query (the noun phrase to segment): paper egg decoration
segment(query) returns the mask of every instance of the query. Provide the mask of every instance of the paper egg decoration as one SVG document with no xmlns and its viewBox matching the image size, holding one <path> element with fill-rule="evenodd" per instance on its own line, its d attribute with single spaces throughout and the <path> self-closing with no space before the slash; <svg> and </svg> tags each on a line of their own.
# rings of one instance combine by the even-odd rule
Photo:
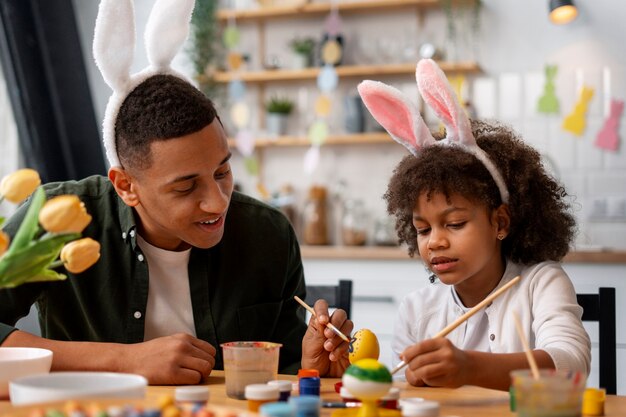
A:
<svg viewBox="0 0 626 417">
<path fill-rule="evenodd" d="M 324 143 L 324 142 L 328 136 L 329 132 L 328 126 L 325 120 L 317 120 L 308 128 L 307 136 L 311 144 L 319 146 Z"/>
<path fill-rule="evenodd" d="M 333 65 L 339 63 L 341 60 L 343 53 L 342 45 L 338 41 L 334 39 L 330 39 L 322 46 L 321 53 L 321 59 L 324 64 L 331 64 Z"/>
<path fill-rule="evenodd" d="M 328 116 L 330 114 L 331 106 L 331 102 L 329 97 L 325 95 L 320 95 L 316 101 L 315 104 L 315 112 L 317 116 L 324 117 Z"/>
<path fill-rule="evenodd" d="M 374 401 L 385 396 L 388 392 L 392 384 L 392 377 L 388 369 L 382 364 L 374 359 L 362 359 L 357 361 L 347 368 L 342 378 L 342 384 L 354 397 L 364 401 Z"/>
<path fill-rule="evenodd" d="M 238 45 L 241 36 L 239 30 L 234 26 L 229 26 L 224 30 L 223 35 L 223 42 L 225 46 L 229 49 L 231 49 Z"/>
<path fill-rule="evenodd" d="M 237 102 L 231 106 L 230 112 L 230 116 L 231 120 L 235 126 L 239 129 L 241 129 L 247 126 L 250 120 L 250 110 L 248 105 L 244 102 Z"/>
<path fill-rule="evenodd" d="M 331 92 L 337 87 L 338 83 L 338 77 L 337 73 L 332 65 L 325 64 L 318 74 L 317 85 L 320 90 L 325 93 Z"/>
<path fill-rule="evenodd" d="M 233 101 L 239 101 L 244 99 L 246 94 L 246 88 L 244 83 L 240 80 L 232 80 L 228 85 L 228 94 L 229 98 Z"/>
<path fill-rule="evenodd" d="M 358 361 L 367 358 L 377 360 L 380 352 L 379 345 L 376 335 L 368 329 L 361 329 L 354 333 L 351 339 L 349 347 L 349 361 L 353 364 Z"/>
</svg>

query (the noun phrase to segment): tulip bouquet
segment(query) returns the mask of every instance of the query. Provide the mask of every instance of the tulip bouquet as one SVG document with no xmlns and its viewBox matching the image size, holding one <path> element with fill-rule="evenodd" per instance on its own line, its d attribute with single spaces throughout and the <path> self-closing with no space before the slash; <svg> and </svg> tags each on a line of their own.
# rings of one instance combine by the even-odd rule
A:
<svg viewBox="0 0 626 417">
<path fill-rule="evenodd" d="M 74 273 L 82 272 L 94 264 L 100 258 L 100 243 L 90 238 L 80 238 L 83 230 L 91 222 L 91 217 L 86 211 L 83 203 L 74 195 L 61 195 L 47 200 L 44 190 L 39 186 L 41 181 L 37 172 L 31 169 L 21 169 L 3 178 L 0 184 L 0 201 L 5 200 L 18 204 L 33 193 L 31 203 L 19 228 L 11 242 L 6 232 L 0 231 L 0 288 L 9 288 L 32 282 L 64 280 L 67 276 L 52 269 L 63 265 L 67 271 Z M 6 220 L 0 217 L 0 226 Z"/>
</svg>

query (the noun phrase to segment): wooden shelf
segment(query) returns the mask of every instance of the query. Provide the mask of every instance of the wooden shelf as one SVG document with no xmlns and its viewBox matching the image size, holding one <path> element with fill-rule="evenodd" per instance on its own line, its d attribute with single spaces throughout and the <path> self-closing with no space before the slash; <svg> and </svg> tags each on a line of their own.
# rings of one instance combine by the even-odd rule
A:
<svg viewBox="0 0 626 417">
<path fill-rule="evenodd" d="M 239 80 L 250 83 L 278 82 L 279 81 L 294 81 L 312 79 L 316 79 L 320 71 L 320 67 L 297 70 L 284 69 L 272 70 L 239 72 L 219 71 L 214 74 L 214 81 L 221 83 L 225 83 L 235 80 Z M 415 73 L 416 63 L 406 63 L 404 64 L 374 65 L 338 66 L 336 69 L 338 77 L 371 77 L 376 79 L 381 76 L 404 75 L 410 75 Z M 481 72 L 480 66 L 474 62 L 443 62 L 437 62 L 442 70 L 447 73 L 460 73 L 469 74 Z"/>
<path fill-rule="evenodd" d="M 315 246 L 301 245 L 301 251 L 303 259 L 341 259 L 348 260 L 352 259 L 375 260 L 412 260 L 419 262 L 418 257 L 412 258 L 409 257 L 406 248 L 402 247 L 364 246 L 360 247 L 338 246 Z M 569 253 L 563 260 L 564 263 L 587 263 L 626 264 L 626 251 L 620 250 L 611 251 L 609 250 L 601 251 L 574 251 Z"/>
<path fill-rule="evenodd" d="M 369 133 L 333 135 L 329 136 L 324 143 L 324 145 L 354 145 L 369 144 L 394 143 L 389 135 L 385 132 L 367 132 Z M 259 138 L 255 140 L 255 148 L 272 147 L 283 147 L 308 146 L 312 145 L 306 137 L 294 136 L 282 136 L 275 138 Z M 235 139 L 229 139 L 228 142 L 230 147 L 234 149 L 235 143 Z"/>
<path fill-rule="evenodd" d="M 401 247 L 375 246 L 362 246 L 358 247 L 342 246 L 319 246 L 301 245 L 301 254 L 303 259 L 338 259 L 349 260 L 353 259 L 357 260 L 361 259 L 366 260 L 412 260 L 417 262 L 417 258 L 410 258 L 407 252 L 406 248 Z"/>
<path fill-rule="evenodd" d="M 323 3 L 304 3 L 297 5 L 259 7 L 254 9 L 237 10 L 233 9 L 225 9 L 219 10 L 216 14 L 218 20 L 222 21 L 226 21 L 233 18 L 237 20 L 260 20 L 300 16 L 315 16 L 329 13 L 331 9 L 331 1 Z M 441 7 L 441 2 L 438 0 L 377 0 L 373 1 L 364 1 L 342 2 L 337 4 L 338 11 L 342 13 L 363 12 L 371 12 L 408 7 L 415 7 L 422 9 Z M 455 3 L 466 4 L 473 4 L 473 1 L 458 1 Z"/>
</svg>

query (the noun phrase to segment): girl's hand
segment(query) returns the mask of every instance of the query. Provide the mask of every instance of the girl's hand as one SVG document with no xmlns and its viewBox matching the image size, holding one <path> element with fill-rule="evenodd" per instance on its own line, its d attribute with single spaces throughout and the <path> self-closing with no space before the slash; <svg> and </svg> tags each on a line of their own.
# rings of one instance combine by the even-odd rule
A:
<svg viewBox="0 0 626 417">
<path fill-rule="evenodd" d="M 456 388 L 466 384 L 470 374 L 470 358 L 465 351 L 461 350 L 456 347 L 446 338 L 438 338 L 434 339 L 430 339 L 409 347 L 402 353 L 401 357 L 408 365 L 405 373 L 407 380 L 411 385 L 418 386 L 424 386 L 422 385 Z"/>
</svg>

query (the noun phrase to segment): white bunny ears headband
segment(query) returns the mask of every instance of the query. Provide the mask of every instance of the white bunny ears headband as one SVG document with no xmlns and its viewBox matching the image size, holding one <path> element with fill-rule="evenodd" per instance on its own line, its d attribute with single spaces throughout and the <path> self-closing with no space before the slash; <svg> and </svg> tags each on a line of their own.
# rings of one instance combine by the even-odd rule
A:
<svg viewBox="0 0 626 417">
<path fill-rule="evenodd" d="M 418 62 L 416 72 L 417 85 L 423 98 L 439 117 L 446 128 L 446 137 L 442 140 L 435 140 L 420 114 L 415 104 L 397 89 L 380 82 L 367 80 L 360 83 L 357 89 L 365 105 L 377 121 L 383 126 L 393 139 L 407 148 L 414 155 L 418 155 L 421 149 L 430 146 L 455 146 L 473 155 L 482 162 L 489 172 L 497 185 L 503 203 L 508 204 L 509 200 L 509 194 L 505 181 L 495 165 L 484 151 L 478 146 L 472 133 L 469 119 L 458 101 L 444 73 L 433 60 L 423 59 Z"/>
<path fill-rule="evenodd" d="M 135 47 L 135 34 L 134 11 L 132 0 L 101 0 L 95 26 L 93 52 L 96 63 L 106 83 L 114 90 L 108 102 L 103 123 L 103 140 L 110 167 L 121 166 L 115 145 L 115 125 L 120 107 L 130 92 L 141 83 L 155 74 L 170 74 L 189 82 L 186 77 L 170 68 L 172 60 L 188 36 L 190 22 L 195 0 L 156 0 L 147 23 L 144 40 L 149 62 L 149 66 L 134 74 L 130 73 Z"/>
</svg>

